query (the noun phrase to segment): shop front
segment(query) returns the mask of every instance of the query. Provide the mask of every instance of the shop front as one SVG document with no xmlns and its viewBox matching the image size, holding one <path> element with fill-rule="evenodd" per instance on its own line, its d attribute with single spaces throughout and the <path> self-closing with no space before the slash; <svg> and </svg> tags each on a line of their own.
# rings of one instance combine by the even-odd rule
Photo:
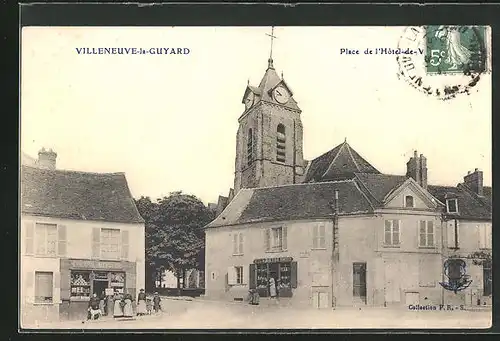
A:
<svg viewBox="0 0 500 341">
<path fill-rule="evenodd" d="M 293 288 L 297 288 L 297 262 L 291 257 L 278 257 L 274 258 L 269 258 L 255 259 L 252 265 L 250 263 L 250 288 L 256 288 L 261 297 L 269 297 L 269 289 L 270 278 L 273 278 L 276 284 L 276 287 L 279 297 L 293 297 Z"/>
<path fill-rule="evenodd" d="M 111 297 L 115 291 L 122 293 L 130 293 L 134 298 L 136 295 L 136 264 L 132 262 L 120 261 L 106 261 L 73 259 L 61 259 L 61 300 L 60 315 L 61 319 L 67 319 L 72 320 L 85 318 L 90 298 L 94 293 L 99 297 L 105 297 L 105 303 L 111 302 Z M 105 313 L 111 314 L 112 308 L 112 304 L 106 304 Z"/>
</svg>

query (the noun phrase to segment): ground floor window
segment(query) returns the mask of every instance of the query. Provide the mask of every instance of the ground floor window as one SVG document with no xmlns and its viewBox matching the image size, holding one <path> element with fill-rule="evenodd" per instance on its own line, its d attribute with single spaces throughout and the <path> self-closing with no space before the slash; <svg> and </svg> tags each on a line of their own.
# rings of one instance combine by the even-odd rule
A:
<svg viewBox="0 0 500 341">
<path fill-rule="evenodd" d="M 71 270 L 71 279 L 70 296 L 72 300 L 88 300 L 93 292 L 99 297 L 106 295 L 111 295 L 116 290 L 122 293 L 125 286 L 125 273 L 119 272 L 97 271 L 90 271 Z"/>
<path fill-rule="evenodd" d="M 491 263 L 487 263 L 483 264 L 483 296 L 488 296 L 492 295 L 492 272 Z"/>
<path fill-rule="evenodd" d="M 250 288 L 255 288 L 258 290 L 260 297 L 268 297 L 270 294 L 270 277 L 275 279 L 277 295 L 283 297 L 292 297 L 292 289 L 297 287 L 297 262 L 289 261 L 284 262 L 272 262 L 252 264 L 250 266 Z"/>
<path fill-rule="evenodd" d="M 35 303 L 53 303 L 53 272 L 35 272 Z"/>
</svg>

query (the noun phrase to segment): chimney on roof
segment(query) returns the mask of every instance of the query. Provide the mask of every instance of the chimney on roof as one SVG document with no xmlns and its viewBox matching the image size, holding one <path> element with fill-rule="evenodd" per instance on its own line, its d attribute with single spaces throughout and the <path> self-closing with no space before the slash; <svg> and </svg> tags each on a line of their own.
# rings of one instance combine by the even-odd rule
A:
<svg viewBox="0 0 500 341">
<path fill-rule="evenodd" d="M 38 167 L 40 168 L 54 170 L 56 169 L 56 163 L 57 153 L 56 153 L 51 149 L 47 150 L 43 147 L 38 153 Z"/>
<path fill-rule="evenodd" d="M 407 163 L 407 171 L 406 176 L 413 178 L 422 188 L 427 189 L 427 182 L 428 184 L 427 175 L 427 160 L 422 154 L 418 155 L 417 151 L 414 151 L 414 156 L 410 158 L 410 159 Z"/>
<path fill-rule="evenodd" d="M 481 171 L 477 168 L 476 167 L 474 173 L 468 172 L 468 173 L 464 178 L 464 182 L 467 187 L 468 187 L 474 192 L 480 196 L 483 196 L 483 172 Z"/>
</svg>

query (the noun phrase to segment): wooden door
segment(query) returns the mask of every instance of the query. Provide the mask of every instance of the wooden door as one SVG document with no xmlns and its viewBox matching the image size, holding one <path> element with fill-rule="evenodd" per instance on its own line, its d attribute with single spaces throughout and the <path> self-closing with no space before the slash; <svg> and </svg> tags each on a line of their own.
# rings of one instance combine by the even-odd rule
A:
<svg viewBox="0 0 500 341">
<path fill-rule="evenodd" d="M 353 297 L 361 299 L 366 304 L 366 263 L 353 263 Z"/>
</svg>

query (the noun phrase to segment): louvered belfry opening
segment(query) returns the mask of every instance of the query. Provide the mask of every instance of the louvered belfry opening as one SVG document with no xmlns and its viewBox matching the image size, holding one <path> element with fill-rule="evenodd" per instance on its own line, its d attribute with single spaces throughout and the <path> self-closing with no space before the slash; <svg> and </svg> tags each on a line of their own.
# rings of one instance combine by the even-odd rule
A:
<svg viewBox="0 0 500 341">
<path fill-rule="evenodd" d="M 253 131 L 251 127 L 248 131 L 247 146 L 247 164 L 250 165 L 253 160 Z"/>
<path fill-rule="evenodd" d="M 276 161 L 281 162 L 285 162 L 286 158 L 286 139 L 285 128 L 283 124 L 279 124 L 277 127 L 277 134 L 276 155 Z"/>
</svg>

